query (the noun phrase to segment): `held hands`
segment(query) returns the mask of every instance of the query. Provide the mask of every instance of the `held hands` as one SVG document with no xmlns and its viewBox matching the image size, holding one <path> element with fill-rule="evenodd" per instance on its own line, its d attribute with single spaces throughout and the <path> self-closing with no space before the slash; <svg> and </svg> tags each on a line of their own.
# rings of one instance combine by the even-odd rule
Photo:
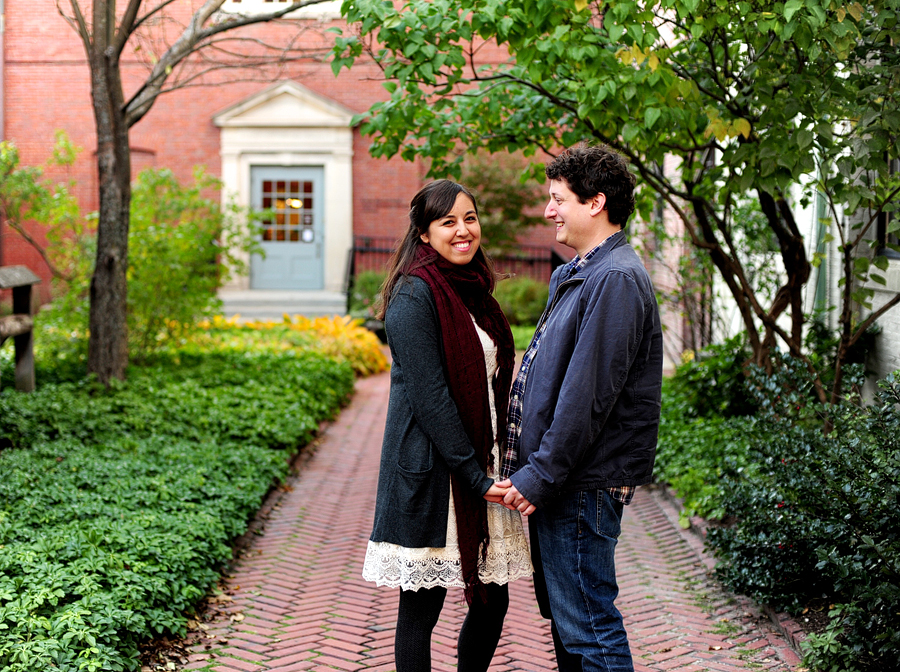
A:
<svg viewBox="0 0 900 672">
<path fill-rule="evenodd" d="M 491 486 L 483 497 L 488 501 L 500 504 L 511 510 L 518 510 L 523 516 L 527 516 L 534 512 L 536 508 L 523 496 L 519 492 L 512 484 L 510 480 L 506 479 Z"/>
<path fill-rule="evenodd" d="M 508 489 L 499 487 L 496 483 L 487 490 L 483 497 L 489 502 L 504 505 L 504 497 L 506 494 Z"/>
</svg>

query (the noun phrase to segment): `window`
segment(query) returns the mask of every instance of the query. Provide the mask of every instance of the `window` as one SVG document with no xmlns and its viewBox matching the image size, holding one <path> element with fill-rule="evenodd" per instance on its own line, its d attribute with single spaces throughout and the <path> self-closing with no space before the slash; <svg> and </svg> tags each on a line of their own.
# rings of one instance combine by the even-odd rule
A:
<svg viewBox="0 0 900 672">
<path fill-rule="evenodd" d="M 882 212 L 878 215 L 876 230 L 877 248 L 877 254 L 882 254 L 889 259 L 893 259 L 900 260 L 900 252 L 888 246 L 900 247 L 900 239 L 897 231 L 889 232 L 890 224 L 897 222 L 900 215 L 897 211 L 888 213 Z M 896 159 L 890 162 L 890 174 L 893 175 L 900 173 L 900 160 Z"/>
<path fill-rule="evenodd" d="M 314 242 L 314 211 L 313 182 L 296 180 L 262 180 L 262 206 L 264 210 L 272 211 L 273 216 L 262 221 L 263 230 L 262 241 L 281 242 Z"/>
</svg>

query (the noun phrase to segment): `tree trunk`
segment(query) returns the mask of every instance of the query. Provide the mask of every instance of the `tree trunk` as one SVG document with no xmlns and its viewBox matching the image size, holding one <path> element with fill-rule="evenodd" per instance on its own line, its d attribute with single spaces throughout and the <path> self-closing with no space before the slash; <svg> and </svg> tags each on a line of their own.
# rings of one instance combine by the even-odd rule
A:
<svg viewBox="0 0 900 672">
<path fill-rule="evenodd" d="M 124 379 L 128 359 L 126 314 L 126 280 L 130 201 L 130 152 L 128 130 L 124 114 L 124 98 L 117 56 L 109 49 L 101 49 L 97 45 L 91 54 L 92 94 L 97 134 L 97 158 L 99 185 L 99 211 L 96 265 L 90 288 L 90 335 L 87 372 L 96 374 L 101 383 L 107 384 L 112 378 Z M 95 45 L 104 41 L 95 33 Z"/>
</svg>

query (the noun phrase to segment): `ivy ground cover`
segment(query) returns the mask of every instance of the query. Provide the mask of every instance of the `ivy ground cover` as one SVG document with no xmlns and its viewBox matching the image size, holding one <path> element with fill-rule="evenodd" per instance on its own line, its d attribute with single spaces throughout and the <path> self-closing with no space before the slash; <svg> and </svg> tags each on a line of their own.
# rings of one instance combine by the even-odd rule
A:
<svg viewBox="0 0 900 672">
<path fill-rule="evenodd" d="M 289 457 L 312 437 L 320 421 L 332 417 L 351 394 L 354 376 L 351 364 L 309 349 L 277 352 L 231 348 L 203 352 L 197 348 L 160 355 L 152 365 L 130 371 L 128 381 L 108 389 L 86 381 L 44 383 L 30 396 L 5 390 L 0 401 L 0 669 L 16 672 L 95 670 L 133 670 L 139 668 L 138 644 L 161 633 L 183 634 L 187 617 L 215 582 L 231 554 L 229 543 L 243 532 L 268 490 L 287 475 Z"/>
</svg>

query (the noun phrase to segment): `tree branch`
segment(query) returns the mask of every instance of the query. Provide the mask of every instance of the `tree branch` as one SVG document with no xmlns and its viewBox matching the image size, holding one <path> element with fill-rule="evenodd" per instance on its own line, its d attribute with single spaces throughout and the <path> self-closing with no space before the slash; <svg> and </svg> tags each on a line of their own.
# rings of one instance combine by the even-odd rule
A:
<svg viewBox="0 0 900 672">
<path fill-rule="evenodd" d="M 50 259 L 46 251 L 21 225 L 17 220 L 8 217 L 5 222 L 14 230 L 30 245 L 35 249 L 44 261 L 53 276 L 70 283 L 73 277 L 60 271 L 53 263 Z"/>
<path fill-rule="evenodd" d="M 70 17 L 64 13 L 60 5 L 60 0 L 57 0 L 57 8 L 59 13 L 70 26 L 77 32 L 81 39 L 85 48 L 86 53 L 90 55 L 92 43 L 90 32 L 77 0 L 69 0 L 74 13 L 74 17 Z"/>
<path fill-rule="evenodd" d="M 115 37 L 111 46 L 117 56 L 121 54 L 127 41 L 132 34 L 135 28 L 135 21 L 143 0 L 129 0 L 128 4 L 117 29 Z"/>
<path fill-rule="evenodd" d="M 135 20 L 134 24 L 131 31 L 132 34 L 138 30 L 146 22 L 169 5 L 177 1 L 178 0 L 166 0 L 139 18 Z"/>
<path fill-rule="evenodd" d="M 241 27 L 272 21 L 301 8 L 321 3 L 326 0 L 302 0 L 275 11 L 254 15 L 233 15 L 218 23 L 204 27 L 207 22 L 220 8 L 225 0 L 206 0 L 202 7 L 194 13 L 189 24 L 178 38 L 160 58 L 153 68 L 149 77 L 125 105 L 126 126 L 130 128 L 140 120 L 149 110 L 162 90 L 164 83 L 175 67 L 202 46 L 206 40 L 214 35 Z"/>
<path fill-rule="evenodd" d="M 889 310 L 900 303 L 900 291 L 897 294 L 880 308 L 868 316 L 858 327 L 849 340 L 848 347 L 853 345 L 876 320 Z"/>
</svg>

